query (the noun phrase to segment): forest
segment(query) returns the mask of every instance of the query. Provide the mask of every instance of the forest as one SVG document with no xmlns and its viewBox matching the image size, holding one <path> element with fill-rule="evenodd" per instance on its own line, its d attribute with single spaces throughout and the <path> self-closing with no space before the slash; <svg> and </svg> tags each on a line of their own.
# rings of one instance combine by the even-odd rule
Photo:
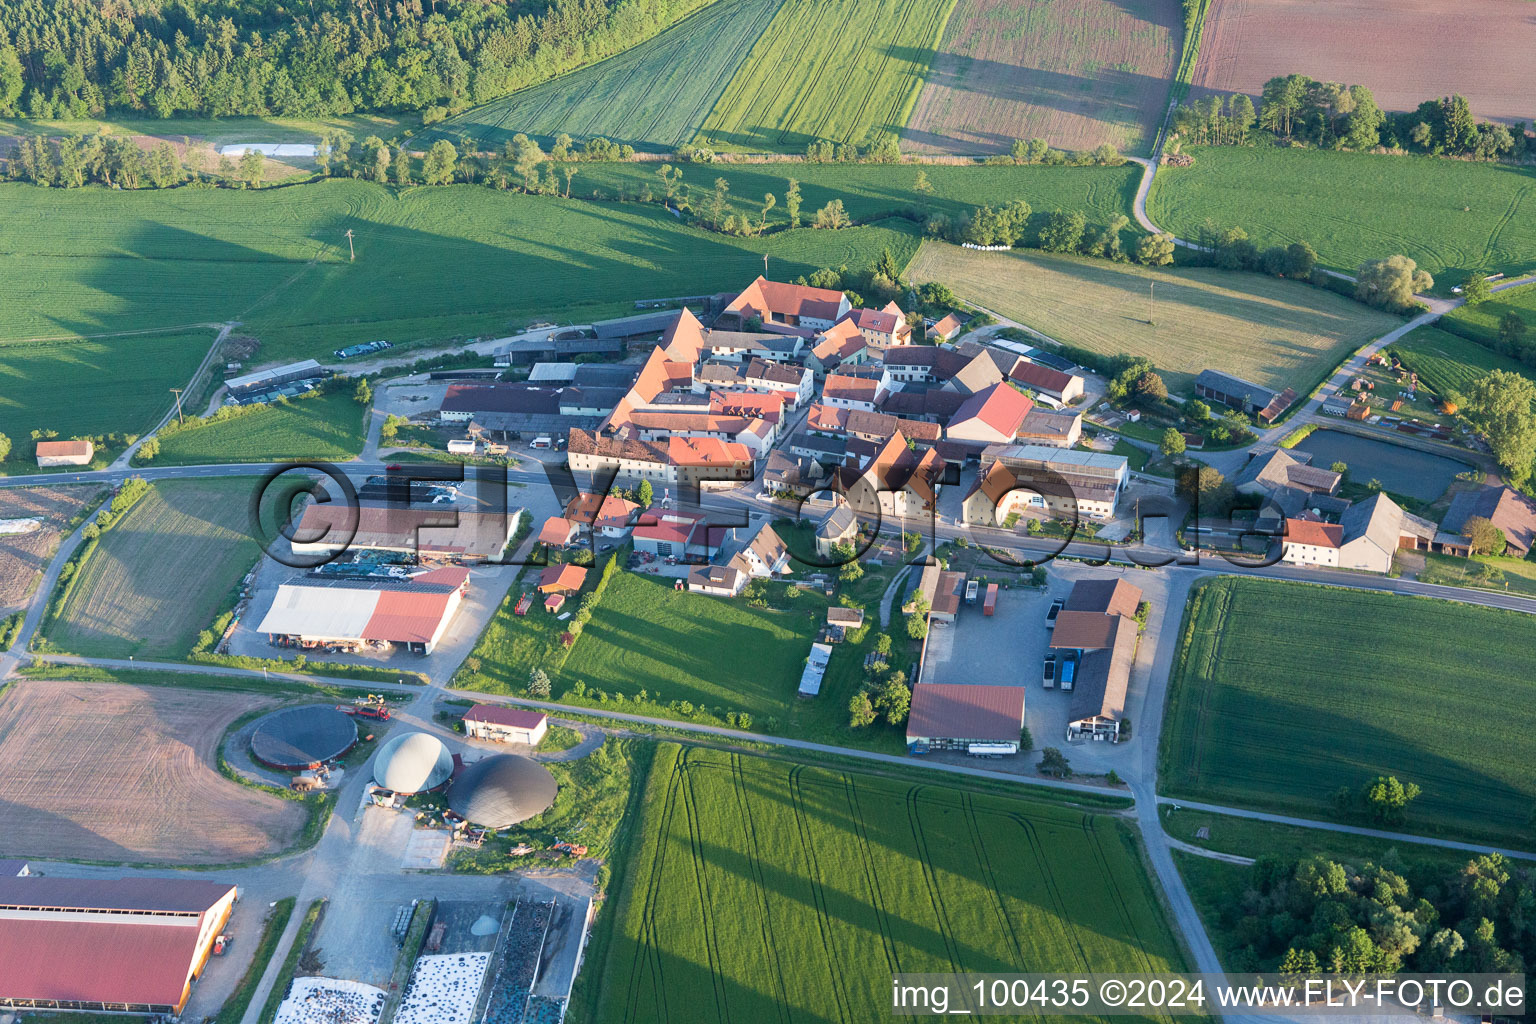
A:
<svg viewBox="0 0 1536 1024">
<path fill-rule="evenodd" d="M 65 3 L 60 0 L 8 0 L 0 5 L 0 115 L 71 119 L 125 111 L 167 118 L 175 115 L 320 117 L 363 111 L 422 111 L 427 123 L 611 55 L 657 33 L 710 0 L 551 0 L 488 4 L 470 0 L 304 0 L 303 4 L 286 0 L 115 0 L 109 3 Z"/>
</svg>

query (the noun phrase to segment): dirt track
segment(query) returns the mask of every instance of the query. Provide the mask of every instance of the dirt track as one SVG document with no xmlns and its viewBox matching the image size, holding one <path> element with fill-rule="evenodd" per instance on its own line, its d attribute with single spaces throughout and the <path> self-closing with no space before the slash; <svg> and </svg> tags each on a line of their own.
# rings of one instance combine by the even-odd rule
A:
<svg viewBox="0 0 1536 1024">
<path fill-rule="evenodd" d="M 0 856 L 44 856 L 121 862 L 228 863 L 276 852 L 294 840 L 306 817 L 301 806 L 239 785 L 219 775 L 215 767 L 217 743 L 230 723 L 244 712 L 276 703 L 248 694 L 205 693 L 171 687 L 23 680 L 12 683 L 0 701 Z"/>
<path fill-rule="evenodd" d="M 1244 91 L 1256 97 L 1267 79 L 1298 72 L 1316 79 L 1368 86 L 1383 110 L 1412 111 L 1422 102 L 1457 92 L 1467 97 L 1477 118 L 1509 122 L 1536 117 L 1536 75 L 1531 71 L 1530 56 L 1536 49 L 1536 8 L 1521 0 L 1215 0 L 1207 16 L 1191 96 Z"/>
</svg>

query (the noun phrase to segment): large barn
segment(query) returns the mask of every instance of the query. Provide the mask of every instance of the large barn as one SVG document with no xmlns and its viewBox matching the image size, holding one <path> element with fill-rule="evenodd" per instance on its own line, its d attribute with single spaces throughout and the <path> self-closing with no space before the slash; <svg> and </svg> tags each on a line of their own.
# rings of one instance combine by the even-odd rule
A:
<svg viewBox="0 0 1536 1024">
<path fill-rule="evenodd" d="M 0 1007 L 178 1014 L 186 1005 L 194 978 L 201 974 L 216 938 L 228 921 L 238 890 L 231 884 L 176 878 L 87 879 L 25 876 L 0 878 Z"/>
<path fill-rule="evenodd" d="M 430 654 L 446 631 L 467 590 L 468 569 L 445 566 L 408 578 L 382 576 L 350 577 L 315 573 L 295 578 L 283 583 L 257 629 L 274 643 L 310 647 L 334 645 L 345 648 L 366 646 L 399 645 L 415 653 Z"/>
</svg>

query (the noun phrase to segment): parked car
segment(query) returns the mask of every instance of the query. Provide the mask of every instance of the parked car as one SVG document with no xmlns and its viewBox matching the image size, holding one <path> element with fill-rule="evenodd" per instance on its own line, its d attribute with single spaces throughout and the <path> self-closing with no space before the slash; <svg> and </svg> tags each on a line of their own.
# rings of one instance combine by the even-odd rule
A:
<svg viewBox="0 0 1536 1024">
<path fill-rule="evenodd" d="M 1043 687 L 1047 689 L 1055 688 L 1056 684 L 1056 660 L 1052 657 L 1045 657 L 1044 662 Z"/>
<path fill-rule="evenodd" d="M 1046 617 L 1047 628 L 1053 630 L 1058 616 L 1064 606 L 1064 600 L 1058 599 L 1051 604 Z"/>
</svg>

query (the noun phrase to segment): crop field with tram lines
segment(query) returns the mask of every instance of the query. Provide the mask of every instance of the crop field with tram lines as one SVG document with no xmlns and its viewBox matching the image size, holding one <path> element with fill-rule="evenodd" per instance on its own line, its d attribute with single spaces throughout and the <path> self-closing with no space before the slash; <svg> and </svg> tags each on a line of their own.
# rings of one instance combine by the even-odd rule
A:
<svg viewBox="0 0 1536 1024">
<path fill-rule="evenodd" d="M 579 142 L 596 136 L 646 149 L 672 149 L 691 141 L 754 43 L 771 21 L 783 0 L 716 0 L 682 22 L 616 56 L 554 80 L 479 106 L 422 133 L 422 144 L 439 137 L 456 143 L 466 134 L 485 147 L 496 148 L 519 132 L 547 141 L 564 132 Z"/>
<path fill-rule="evenodd" d="M 1075 808 L 665 743 L 656 754 L 634 850 L 617 901 L 612 937 L 597 989 L 595 1021 L 604 1023 L 676 1019 L 754 1024 L 797 1019 L 863 1022 L 889 1013 L 891 972 L 1043 971 L 1157 972 L 1182 969 L 1182 960 L 1126 824 Z"/>
<path fill-rule="evenodd" d="M 103 490 L 100 486 L 84 485 L 71 487 L 26 487 L 0 489 L 0 520 L 39 520 L 36 528 L 0 533 L 0 615 L 24 604 L 60 541 L 64 525 Z"/>
<path fill-rule="evenodd" d="M 1422 598 L 1228 576 L 1203 585 L 1193 593 L 1179 661 L 1172 674 L 1158 771 L 1168 795 L 1315 817 L 1333 814 L 1332 795 L 1343 786 L 1355 791 L 1380 774 L 1423 787 L 1399 829 L 1531 847 L 1528 820 L 1536 800 L 1536 778 L 1528 768 L 1536 757 L 1536 688 L 1529 671 L 1530 618 L 1520 613 Z"/>
<path fill-rule="evenodd" d="M 111 529 L 103 533 L 72 578 L 59 584 L 67 589 L 63 600 L 41 627 L 52 649 L 92 657 L 184 657 L 201 629 L 206 628 L 224 599 L 256 561 L 261 547 L 252 534 L 248 506 L 256 477 L 168 481 L 157 482 Z"/>
<path fill-rule="evenodd" d="M 774 18 L 752 48 L 705 121 L 696 142 L 717 149 L 802 152 L 812 141 L 858 144 L 898 131 L 906 123 L 955 0 L 784 0 Z"/>
<path fill-rule="evenodd" d="M 96 861 L 203 864 L 239 862 L 278 851 L 295 840 L 306 821 L 304 805 L 262 793 L 221 776 L 216 767 L 218 745 L 225 730 L 241 715 L 276 703 L 251 693 L 210 693 L 174 687 L 20 679 L 0 694 L 0 806 L 5 807 L 5 827 L 0 830 L 0 856 L 35 857 L 65 856 Z"/>
</svg>

